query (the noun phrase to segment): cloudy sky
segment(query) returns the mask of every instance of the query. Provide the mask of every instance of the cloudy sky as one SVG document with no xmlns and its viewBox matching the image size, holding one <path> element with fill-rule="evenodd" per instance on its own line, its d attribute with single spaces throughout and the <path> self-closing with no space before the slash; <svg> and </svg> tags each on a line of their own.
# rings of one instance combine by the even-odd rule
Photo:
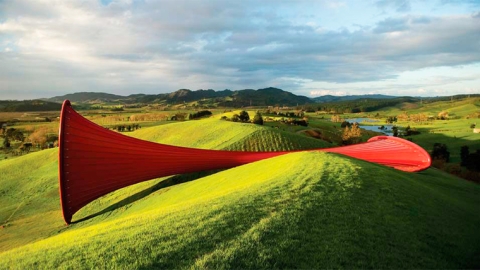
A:
<svg viewBox="0 0 480 270">
<path fill-rule="evenodd" d="M 431 96 L 467 93 L 480 93 L 480 0 L 298 0 L 203 0 L 112 0 L 0 0 L 0 99 L 26 99 L 48 97 L 83 91 L 122 94 L 144 93 L 151 94 L 171 92 L 181 88 L 214 90 L 276 87 L 305 96 L 371 94 Z"/>
</svg>

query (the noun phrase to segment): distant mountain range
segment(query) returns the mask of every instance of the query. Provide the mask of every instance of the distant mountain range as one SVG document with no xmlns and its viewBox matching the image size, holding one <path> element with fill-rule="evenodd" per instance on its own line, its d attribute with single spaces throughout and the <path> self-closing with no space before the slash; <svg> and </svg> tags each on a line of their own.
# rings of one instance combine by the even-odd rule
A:
<svg viewBox="0 0 480 270">
<path fill-rule="evenodd" d="M 233 91 L 229 90 L 216 91 L 212 90 L 198 90 L 194 91 L 187 89 L 180 89 L 175 92 L 155 95 L 141 94 L 133 94 L 128 96 L 124 96 L 104 93 L 88 92 L 82 92 L 53 97 L 43 100 L 54 102 L 62 102 L 67 99 L 73 102 L 84 103 L 121 102 L 126 103 L 152 103 L 165 102 L 169 104 L 175 104 L 209 99 L 213 99 L 221 105 L 230 106 L 291 106 L 302 105 L 310 103 L 318 103 L 344 101 L 366 98 L 371 99 L 382 99 L 395 98 L 394 96 L 380 95 L 360 95 L 338 96 L 327 95 L 314 98 L 298 95 L 276 88 L 271 87 L 255 90 L 251 89 L 237 90 Z"/>
<path fill-rule="evenodd" d="M 127 97 L 119 95 L 112 94 L 99 92 L 78 92 L 76 93 L 68 94 L 61 96 L 57 96 L 50 98 L 44 98 L 43 100 L 60 103 L 67 99 L 73 102 L 94 102 L 96 101 L 101 102 L 106 101 L 123 100 L 127 98 Z"/>
<path fill-rule="evenodd" d="M 134 94 L 126 96 L 112 94 L 99 92 L 81 92 L 37 100 L 26 100 L 22 101 L 8 100 L 0 101 L 0 111 L 44 111 L 59 110 L 63 101 L 67 99 L 75 103 L 85 105 L 85 110 L 96 104 L 114 103 L 121 104 L 132 105 L 153 104 L 168 104 L 172 105 L 185 103 L 196 102 L 200 105 L 205 105 L 231 107 L 262 106 L 295 106 L 309 104 L 327 104 L 340 102 L 349 103 L 345 105 L 351 106 L 350 101 L 365 99 L 372 100 L 391 100 L 398 99 L 399 97 L 378 94 L 372 95 L 359 95 L 337 96 L 328 95 L 312 98 L 295 94 L 276 88 L 271 87 L 262 89 L 226 90 L 216 91 L 211 89 L 194 91 L 187 89 L 180 89 L 172 93 L 156 94 Z M 437 97 L 425 98 L 424 96 L 423 100 L 441 100 L 451 98 L 449 97 Z M 457 95 L 457 97 L 467 97 L 467 95 Z M 403 102 L 399 98 L 398 102 Z"/>
<path fill-rule="evenodd" d="M 233 91 L 229 90 L 215 91 L 210 89 L 208 90 L 198 90 L 194 91 L 187 89 L 181 89 L 171 93 L 153 95 L 141 94 L 135 94 L 127 96 L 114 95 L 105 93 L 83 92 L 49 98 L 43 100 L 54 102 L 61 102 L 67 98 L 72 102 L 85 103 L 120 102 L 127 103 L 155 103 L 164 102 L 168 104 L 177 104 L 187 102 L 199 101 L 209 99 L 219 105 L 224 106 L 240 107 L 245 106 L 292 106 L 308 104 L 313 102 L 311 99 L 305 96 L 296 95 L 280 89 L 271 87 L 257 90 L 250 89 L 238 90 Z"/>
<path fill-rule="evenodd" d="M 321 103 L 331 102 L 346 101 L 361 99 L 385 99 L 396 98 L 396 96 L 383 95 L 379 94 L 369 94 L 365 95 L 354 95 L 340 96 L 326 95 L 313 98 L 312 99 L 314 102 Z"/>
<path fill-rule="evenodd" d="M 56 102 L 52 102 L 44 100 L 25 100 L 21 101 L 13 100 L 0 100 L 0 112 L 32 112 L 37 111 L 35 112 L 42 111 L 59 111 L 62 105 Z"/>
</svg>

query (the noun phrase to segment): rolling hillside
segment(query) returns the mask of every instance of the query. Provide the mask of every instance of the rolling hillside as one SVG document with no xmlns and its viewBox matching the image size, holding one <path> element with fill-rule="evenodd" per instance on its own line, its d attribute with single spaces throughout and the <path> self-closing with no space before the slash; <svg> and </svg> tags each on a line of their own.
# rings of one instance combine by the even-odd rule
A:
<svg viewBox="0 0 480 270">
<path fill-rule="evenodd" d="M 49 98 L 47 100 L 54 102 L 61 103 L 65 100 L 67 99 L 71 101 L 72 102 L 84 102 L 107 101 L 111 101 L 127 99 L 127 97 L 119 95 L 112 94 L 99 92 L 78 92 L 76 93 L 66 94 L 66 95 Z"/>
<path fill-rule="evenodd" d="M 216 268 L 474 268 L 480 266 L 479 226 L 480 186 L 450 176 L 433 169 L 420 173 L 412 174 L 333 154 L 314 152 L 299 152 L 257 162 L 222 171 L 152 180 L 119 190 L 94 201 L 75 215 L 73 220 L 78 222 L 67 227 L 62 222 L 58 194 L 56 148 L 0 162 L 0 268 L 26 269 L 43 268 Z M 289 137 L 276 130 L 250 125 L 208 119 L 142 129 L 132 133 L 136 137 L 171 144 L 201 148 L 224 149 L 255 148 L 253 141 L 265 149 L 273 145 L 280 151 L 295 141 L 305 148 L 314 144 L 302 137 Z"/>
<path fill-rule="evenodd" d="M 13 100 L 0 100 L 0 112 L 32 112 L 37 111 L 35 112 L 42 111 L 59 111 L 61 108 L 61 104 L 56 103 L 42 100 L 25 100 L 21 101 Z"/>
<path fill-rule="evenodd" d="M 222 106 L 232 106 L 236 107 L 249 106 L 291 106 L 302 105 L 313 102 L 309 97 L 301 96 L 276 88 L 270 87 L 256 90 L 252 89 L 215 91 L 210 89 L 206 90 L 201 89 L 194 91 L 187 89 L 180 89 L 171 93 L 153 94 L 134 94 L 127 96 L 114 95 L 106 93 L 82 92 L 53 97 L 45 100 L 62 103 L 64 99 L 68 99 L 73 102 L 88 103 L 110 102 L 135 103 L 152 103 L 165 102 L 171 104 L 182 104 L 186 102 L 198 101 L 208 99 L 214 100 Z"/>
<path fill-rule="evenodd" d="M 337 102 L 345 101 L 349 101 L 361 99 L 383 99 L 396 98 L 396 96 L 383 95 L 379 94 L 368 94 L 364 95 L 352 95 L 340 96 L 326 95 L 313 98 L 311 99 L 318 103 Z"/>
<path fill-rule="evenodd" d="M 480 148 L 480 135 L 472 132 L 471 124 L 480 124 L 480 97 L 465 98 L 457 100 L 437 101 L 421 104 L 417 103 L 415 107 L 408 103 L 386 109 L 380 113 L 391 116 L 397 116 L 407 112 L 408 115 L 419 114 L 423 114 L 430 117 L 435 117 L 441 112 L 448 112 L 448 120 L 443 120 L 427 121 L 423 123 L 418 123 L 411 121 L 398 121 L 396 124 L 402 127 L 410 126 L 420 131 L 420 135 L 410 136 L 412 140 L 430 152 L 433 148 L 434 143 L 442 143 L 447 145 L 450 152 L 450 162 L 460 162 L 460 148 L 465 145 L 469 147 L 471 152 L 474 152 Z"/>
<path fill-rule="evenodd" d="M 237 123 L 226 121 L 220 121 L 213 117 L 197 121 L 180 122 L 163 126 L 159 126 L 146 129 L 141 129 L 131 133 L 133 137 L 165 144 L 206 149 L 226 150 L 257 151 L 275 151 L 309 149 L 331 147 L 327 142 L 287 132 L 280 131 L 272 128 L 246 123 Z"/>
</svg>

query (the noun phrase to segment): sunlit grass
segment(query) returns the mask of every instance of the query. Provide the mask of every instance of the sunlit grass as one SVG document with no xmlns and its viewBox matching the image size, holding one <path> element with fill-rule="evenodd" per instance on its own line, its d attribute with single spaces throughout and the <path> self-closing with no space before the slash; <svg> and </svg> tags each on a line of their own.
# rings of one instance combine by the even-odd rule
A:
<svg viewBox="0 0 480 270">
<path fill-rule="evenodd" d="M 73 217 L 75 223 L 67 227 L 63 223 L 58 195 L 57 172 L 57 149 L 51 149 L 0 162 L 0 268 L 28 269 L 37 268 L 123 268 L 333 268 L 479 268 L 480 186 L 432 169 L 416 174 L 407 173 L 334 154 L 311 152 L 294 153 L 222 171 L 148 181 L 113 192 L 89 204 Z M 196 148 L 265 151 L 304 149 L 330 146 L 321 141 L 263 126 L 223 121 L 213 118 L 140 129 L 128 135 L 157 142 Z M 314 120 L 311 125 L 336 131 L 337 127 L 323 120 Z M 463 119 L 446 121 L 447 126 L 463 129 Z M 422 133 L 424 142 L 438 137 L 438 133 Z M 442 121 L 437 121 L 434 128 L 442 130 Z"/>
<path fill-rule="evenodd" d="M 420 174 L 409 174 L 360 161 L 329 154 L 304 152 L 287 155 L 242 166 L 171 188 L 158 194 L 153 194 L 112 217 L 85 225 L 76 223 L 66 231 L 50 238 L 2 253 L 0 259 L 6 265 L 20 269 L 36 267 L 49 268 L 132 268 L 147 267 L 170 268 L 196 267 L 223 268 L 368 268 L 457 268 L 472 267 L 480 236 L 474 224 L 479 224 L 478 209 L 480 187 L 471 183 L 452 180 L 433 170 Z"/>
<path fill-rule="evenodd" d="M 274 151 L 328 147 L 328 143 L 321 141 L 286 132 L 282 132 L 268 127 L 256 125 L 249 123 L 237 123 L 210 118 L 199 121 L 195 121 L 181 122 L 168 125 L 139 130 L 129 133 L 131 136 L 165 144 L 198 148 L 213 149 L 243 150 L 246 151 Z"/>
</svg>

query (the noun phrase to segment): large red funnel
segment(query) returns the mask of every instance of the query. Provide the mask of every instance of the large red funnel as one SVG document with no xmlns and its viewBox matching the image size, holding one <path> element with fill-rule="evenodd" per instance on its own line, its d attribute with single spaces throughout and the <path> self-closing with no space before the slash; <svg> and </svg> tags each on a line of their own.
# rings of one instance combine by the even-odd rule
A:
<svg viewBox="0 0 480 270">
<path fill-rule="evenodd" d="M 285 154 L 290 152 L 252 152 L 208 150 L 180 147 L 154 143 L 126 136 L 99 126 L 79 115 L 71 106 L 67 99 L 63 104 L 60 120 L 59 143 L 59 177 L 61 202 L 64 219 L 66 223 L 70 225 L 73 214 L 90 202 L 112 191 L 143 181 L 165 176 L 209 170 L 229 168 L 268 158 Z M 415 144 L 402 139 L 384 136 L 371 138 L 367 143 L 343 147 L 314 150 L 338 153 L 410 172 L 423 170 L 430 166 L 430 157 L 427 152 Z"/>
</svg>

